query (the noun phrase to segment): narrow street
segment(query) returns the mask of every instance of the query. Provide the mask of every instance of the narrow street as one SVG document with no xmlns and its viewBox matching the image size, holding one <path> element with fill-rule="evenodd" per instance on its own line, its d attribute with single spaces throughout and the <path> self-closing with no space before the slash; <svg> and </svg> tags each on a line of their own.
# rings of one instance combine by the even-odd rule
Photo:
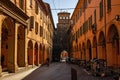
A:
<svg viewBox="0 0 120 80">
<path fill-rule="evenodd" d="M 82 68 L 78 67 L 80 66 L 70 64 L 62 63 L 51 63 L 49 67 L 47 66 L 46 65 L 41 67 L 32 69 L 22 72 L 17 73 L 7 76 L 3 77 L 2 80 L 71 80 L 71 68 L 75 68 L 73 69 L 77 70 L 77 80 L 113 80 L 113 79 L 105 77 L 106 78 L 102 77 L 104 78 L 99 77 L 95 77 L 93 76 Z"/>
</svg>

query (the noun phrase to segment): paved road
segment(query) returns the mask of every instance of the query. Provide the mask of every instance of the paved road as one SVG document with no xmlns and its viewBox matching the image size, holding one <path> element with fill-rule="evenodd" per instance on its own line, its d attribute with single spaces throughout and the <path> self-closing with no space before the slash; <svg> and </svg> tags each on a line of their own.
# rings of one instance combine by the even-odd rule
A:
<svg viewBox="0 0 120 80">
<path fill-rule="evenodd" d="M 76 65 L 69 64 L 63 63 L 52 63 L 49 67 L 45 66 L 39 67 L 40 68 L 35 68 L 30 70 L 19 73 L 9 76 L 3 78 L 2 80 L 71 80 L 71 68 L 75 68 L 73 69 L 77 70 L 77 80 L 112 80 L 111 78 L 107 78 L 95 77 L 91 76 L 91 74 L 87 72 L 83 69 L 79 67 Z"/>
</svg>

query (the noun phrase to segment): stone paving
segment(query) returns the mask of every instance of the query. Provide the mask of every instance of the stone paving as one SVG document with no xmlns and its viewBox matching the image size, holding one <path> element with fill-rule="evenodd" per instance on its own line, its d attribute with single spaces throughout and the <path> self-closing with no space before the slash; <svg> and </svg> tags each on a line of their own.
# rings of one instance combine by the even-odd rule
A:
<svg viewBox="0 0 120 80">
<path fill-rule="evenodd" d="M 29 70 L 18 73 L 13 74 L 5 77 L 2 77 L 0 80 L 72 80 L 71 77 L 71 68 L 75 69 L 77 72 L 77 80 L 113 80 L 112 78 L 108 77 L 95 77 L 93 76 L 88 72 L 84 69 L 76 65 L 69 64 L 63 63 L 51 63 L 49 67 L 45 65 L 46 66 L 36 67 Z"/>
</svg>

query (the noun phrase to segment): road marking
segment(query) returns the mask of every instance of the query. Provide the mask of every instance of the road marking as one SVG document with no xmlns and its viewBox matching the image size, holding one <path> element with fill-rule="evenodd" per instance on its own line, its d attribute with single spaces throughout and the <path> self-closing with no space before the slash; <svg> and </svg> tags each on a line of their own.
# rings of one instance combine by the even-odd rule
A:
<svg viewBox="0 0 120 80">
<path fill-rule="evenodd" d="M 85 69 L 82 70 L 85 71 L 89 76 L 90 73 Z"/>
</svg>

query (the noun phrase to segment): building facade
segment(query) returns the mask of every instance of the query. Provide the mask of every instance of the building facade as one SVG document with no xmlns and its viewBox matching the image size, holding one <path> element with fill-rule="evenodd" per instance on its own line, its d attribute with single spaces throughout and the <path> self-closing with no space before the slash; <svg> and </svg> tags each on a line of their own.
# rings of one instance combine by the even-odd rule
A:
<svg viewBox="0 0 120 80">
<path fill-rule="evenodd" d="M 55 29 L 54 38 L 54 47 L 53 45 L 54 49 L 53 54 L 53 59 L 56 58 L 60 58 L 60 53 L 65 50 L 66 51 L 68 52 L 69 47 L 68 44 L 68 36 L 67 32 L 70 26 L 70 13 L 66 12 L 59 12 L 58 15 L 58 19 L 57 28 Z"/>
<path fill-rule="evenodd" d="M 90 61 L 90 60 L 95 58 L 99 59 L 103 59 L 106 60 L 107 66 L 112 66 L 115 68 L 116 68 L 120 67 L 120 30 L 120 25 L 119 16 L 116 15 L 120 15 L 120 9 L 119 11 L 120 6 L 117 4 L 120 4 L 120 1 L 116 0 L 97 0 L 99 1 L 93 0 L 79 0 L 77 5 L 73 13 L 71 18 L 73 21 L 73 25 L 70 31 L 72 35 L 71 39 L 72 41 L 72 51 L 71 53 L 74 58 L 77 58 L 83 60 Z M 117 20 L 115 17 L 117 16 Z"/>
<path fill-rule="evenodd" d="M 46 62 L 45 60 L 48 56 L 51 60 L 52 54 L 52 48 L 53 42 L 52 42 L 54 27 L 54 25 L 51 13 L 49 4 L 45 3 L 41 0 L 10 0 L 6 1 L 4 0 L 0 0 L 0 40 L 0 47 L 1 45 L 0 52 L 0 74 L 5 71 L 10 72 L 15 72 L 19 71 L 19 68 L 22 67 L 28 67 L 31 65 L 32 67 L 36 65 L 38 65 L 37 66 L 45 63 Z"/>
</svg>

